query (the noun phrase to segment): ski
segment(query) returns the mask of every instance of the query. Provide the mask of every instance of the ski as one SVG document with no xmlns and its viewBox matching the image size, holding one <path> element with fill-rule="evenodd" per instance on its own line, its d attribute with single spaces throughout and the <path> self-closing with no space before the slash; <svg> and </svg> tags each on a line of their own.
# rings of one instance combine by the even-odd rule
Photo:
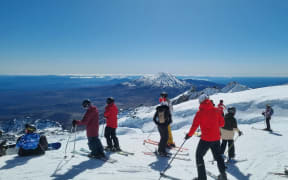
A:
<svg viewBox="0 0 288 180">
<path fill-rule="evenodd" d="M 142 152 L 146 155 L 155 156 L 159 157 L 168 158 L 175 157 L 173 155 L 169 154 L 168 154 L 165 156 L 161 156 L 156 152 Z M 175 159 L 187 161 L 191 161 L 191 159 L 190 158 L 178 157 L 176 155 Z"/>
<path fill-rule="evenodd" d="M 157 147 L 159 143 L 160 142 L 149 139 L 146 139 L 148 140 L 144 140 L 144 145 L 146 143 L 154 145 L 157 145 Z M 183 148 L 177 147 L 172 147 L 173 150 L 179 150 L 181 152 L 189 150 L 188 148 L 181 147 Z"/>
<path fill-rule="evenodd" d="M 232 160 L 227 160 L 225 163 L 226 165 L 239 163 L 242 162 L 248 161 L 248 159 L 236 159 Z"/>
<path fill-rule="evenodd" d="M 288 178 L 288 174 L 279 172 L 269 172 L 269 174 L 271 174 L 281 176 L 287 176 Z"/>
<path fill-rule="evenodd" d="M 121 150 L 119 151 L 113 151 L 105 149 L 104 150 L 104 151 L 113 153 L 117 153 L 117 154 L 126 156 L 133 155 L 134 155 L 134 153 L 126 151 Z"/>
<path fill-rule="evenodd" d="M 206 169 L 206 174 L 210 177 L 216 180 L 219 180 L 219 177 L 211 172 L 207 170 Z"/>
<path fill-rule="evenodd" d="M 90 153 L 87 153 L 87 150 L 83 148 L 81 148 L 79 153 L 79 151 L 75 151 L 72 153 L 79 155 L 87 157 L 93 159 L 102 161 L 110 163 L 112 163 L 112 164 L 117 162 L 117 160 L 115 159 L 104 157 L 100 158 L 96 158 L 90 157 L 87 155 Z"/>
<path fill-rule="evenodd" d="M 252 126 L 251 128 L 256 130 L 260 130 L 268 132 L 273 135 L 279 136 L 283 136 L 282 133 L 281 135 L 279 131 L 269 130 L 258 128 Z"/>
<path fill-rule="evenodd" d="M 160 172 L 160 177 L 163 177 L 167 179 L 174 180 L 181 180 L 181 179 L 174 177 L 173 177 L 169 175 L 163 174 L 165 173 Z"/>
</svg>

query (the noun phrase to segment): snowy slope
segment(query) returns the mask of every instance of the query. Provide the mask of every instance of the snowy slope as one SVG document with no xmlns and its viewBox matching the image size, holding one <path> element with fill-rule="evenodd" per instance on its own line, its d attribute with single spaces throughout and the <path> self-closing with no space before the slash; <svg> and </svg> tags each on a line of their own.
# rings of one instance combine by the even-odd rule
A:
<svg viewBox="0 0 288 180">
<path fill-rule="evenodd" d="M 0 166 L 0 180 L 12 180 L 25 179 L 29 180 L 50 179 L 58 180 L 67 179 L 74 179 L 78 180 L 91 179 L 111 180 L 136 179 L 159 179 L 159 171 L 163 170 L 170 161 L 165 158 L 158 158 L 151 156 L 143 155 L 143 151 L 152 151 L 157 147 L 153 145 L 143 144 L 143 140 L 149 136 L 151 139 L 158 140 L 159 136 L 154 125 L 150 123 L 154 111 L 154 107 L 148 107 L 144 108 L 139 108 L 132 117 L 123 117 L 120 119 L 122 126 L 125 125 L 129 127 L 119 127 L 118 132 L 120 142 L 122 149 L 136 153 L 135 155 L 127 157 L 116 154 L 110 154 L 110 157 L 119 161 L 115 164 L 111 164 L 89 159 L 85 157 L 77 155 L 71 159 L 71 152 L 73 148 L 73 141 L 71 141 L 68 150 L 69 157 L 64 159 L 65 144 L 67 139 L 67 135 L 59 136 L 49 136 L 48 141 L 52 142 L 57 141 L 61 141 L 63 145 L 61 149 L 57 151 L 49 151 L 44 156 L 20 158 L 14 155 L 9 155 L 1 157 Z M 236 157 L 239 159 L 247 159 L 247 161 L 240 162 L 234 165 L 229 165 L 227 172 L 229 180 L 277 180 L 288 179 L 282 177 L 269 174 L 268 172 L 282 172 L 285 165 L 288 165 L 288 146 L 286 142 L 288 134 L 287 126 L 288 104 L 288 85 L 249 90 L 235 93 L 220 93 L 210 97 L 216 102 L 224 98 L 224 104 L 236 106 L 238 110 L 235 118 L 242 123 L 238 127 L 245 133 L 236 142 Z M 173 134 L 176 145 L 180 145 L 183 141 L 185 134 L 189 129 L 194 115 L 198 107 L 198 100 L 191 100 L 174 107 L 173 124 Z M 171 166 L 167 171 L 167 174 L 184 180 L 188 179 L 190 180 L 197 175 L 195 160 L 195 151 L 199 138 L 193 137 L 183 145 L 189 149 L 191 161 L 174 160 Z M 260 115 L 267 102 L 274 107 L 274 114 L 271 124 L 276 133 L 269 133 L 265 131 L 251 129 L 252 126 L 260 128 L 264 128 L 263 119 Z M 216 165 L 209 162 L 213 157 L 209 151 L 205 157 L 206 169 L 216 175 L 218 174 Z M 83 147 L 87 147 L 87 142 L 84 131 L 77 134 L 76 149 Z M 105 140 L 103 137 L 101 142 L 105 145 Z M 148 132 L 154 129 L 151 134 Z M 101 128 L 99 132 L 102 132 L 102 125 Z M 213 178 L 208 177 L 209 180 Z"/>
</svg>

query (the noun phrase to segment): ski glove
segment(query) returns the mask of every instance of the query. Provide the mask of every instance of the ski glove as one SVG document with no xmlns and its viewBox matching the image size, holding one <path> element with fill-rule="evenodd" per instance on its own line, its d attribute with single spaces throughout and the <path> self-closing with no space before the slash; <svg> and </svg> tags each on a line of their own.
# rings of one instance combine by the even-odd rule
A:
<svg viewBox="0 0 288 180">
<path fill-rule="evenodd" d="M 72 122 L 72 126 L 75 127 L 76 125 L 76 120 L 73 120 Z"/>
<path fill-rule="evenodd" d="M 238 133 L 239 136 L 243 135 L 243 133 L 244 132 L 240 131 Z"/>
<path fill-rule="evenodd" d="M 188 135 L 188 132 L 185 137 L 185 140 L 188 140 L 191 136 Z"/>
</svg>

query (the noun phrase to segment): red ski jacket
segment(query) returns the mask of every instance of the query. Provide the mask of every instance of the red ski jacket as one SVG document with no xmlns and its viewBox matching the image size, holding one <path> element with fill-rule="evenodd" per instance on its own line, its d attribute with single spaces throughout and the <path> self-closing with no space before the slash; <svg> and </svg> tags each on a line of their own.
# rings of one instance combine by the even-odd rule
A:
<svg viewBox="0 0 288 180">
<path fill-rule="evenodd" d="M 79 125 L 86 125 L 86 131 L 87 137 L 93 137 L 98 136 L 99 126 L 99 114 L 97 108 L 94 106 L 90 106 L 88 110 L 86 112 L 82 120 L 80 121 L 76 121 L 76 124 Z"/>
<path fill-rule="evenodd" d="M 104 116 L 106 119 L 106 121 L 107 127 L 116 128 L 117 128 L 117 119 L 118 109 L 116 105 L 114 104 L 116 103 L 110 103 L 112 104 L 108 104 L 105 108 Z"/>
<path fill-rule="evenodd" d="M 218 108 L 221 112 L 222 113 L 224 114 L 224 109 L 225 111 L 226 107 L 224 104 L 219 103 L 218 106 Z"/>
<path fill-rule="evenodd" d="M 195 132 L 200 125 L 201 133 L 201 139 L 205 141 L 216 141 L 220 140 L 221 136 L 220 135 L 220 127 L 223 127 L 225 123 L 223 116 L 221 114 L 218 109 L 214 107 L 211 101 L 207 99 L 201 103 L 199 109 L 194 118 L 192 125 L 188 134 L 191 137 Z"/>
</svg>

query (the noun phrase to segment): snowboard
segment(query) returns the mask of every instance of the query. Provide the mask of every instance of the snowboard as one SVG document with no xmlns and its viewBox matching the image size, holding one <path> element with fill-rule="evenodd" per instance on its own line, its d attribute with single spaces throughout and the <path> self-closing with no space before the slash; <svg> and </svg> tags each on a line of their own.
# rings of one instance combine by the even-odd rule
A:
<svg viewBox="0 0 288 180">
<path fill-rule="evenodd" d="M 5 155 L 10 155 L 17 154 L 18 152 L 17 147 L 16 149 L 16 144 L 9 144 L 7 145 L 3 145 L 2 147 L 5 151 Z M 46 151 L 56 150 L 60 149 L 61 145 L 61 143 L 60 142 L 56 142 L 54 143 L 48 143 L 48 149 Z"/>
</svg>

